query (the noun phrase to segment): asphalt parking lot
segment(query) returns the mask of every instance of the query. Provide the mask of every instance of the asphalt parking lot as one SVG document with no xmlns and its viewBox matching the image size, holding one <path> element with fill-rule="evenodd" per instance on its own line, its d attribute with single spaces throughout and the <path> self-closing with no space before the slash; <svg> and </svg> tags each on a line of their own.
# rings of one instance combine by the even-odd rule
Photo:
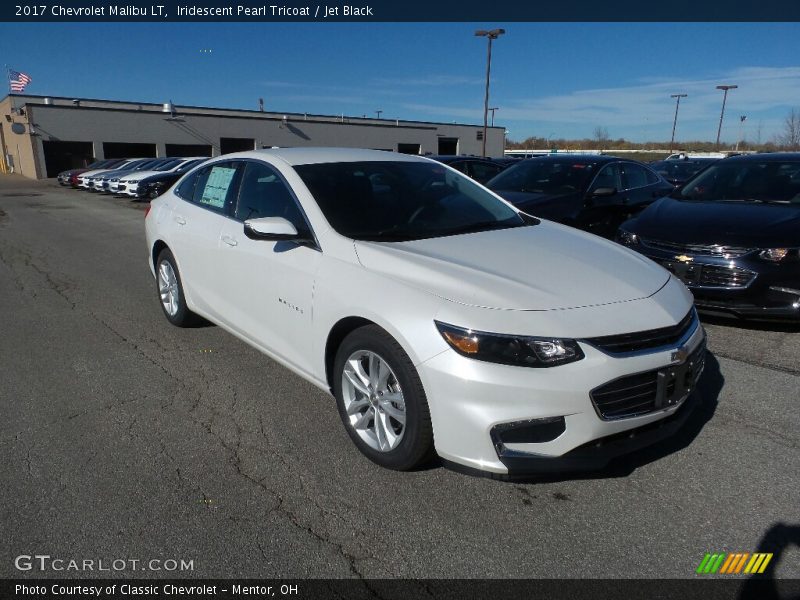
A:
<svg viewBox="0 0 800 600">
<path fill-rule="evenodd" d="M 385 471 L 364 459 L 347 438 L 331 398 L 215 326 L 181 330 L 168 325 L 161 312 L 146 261 L 142 205 L 8 176 L 0 176 L 0 388 L 1 508 L 4 544 L 0 553 L 0 577 L 85 576 L 89 573 L 19 572 L 13 564 L 16 556 L 42 554 L 69 559 L 193 560 L 193 571 L 120 572 L 123 576 L 260 577 L 371 577 L 436 578 L 575 577 L 690 578 L 706 552 L 776 552 L 771 571 L 778 578 L 800 578 L 800 327 L 745 325 L 718 319 L 706 322 L 711 353 L 699 388 L 700 408 L 679 438 L 621 461 L 601 474 L 512 483 L 462 475 L 435 464 L 416 473 Z"/>
</svg>

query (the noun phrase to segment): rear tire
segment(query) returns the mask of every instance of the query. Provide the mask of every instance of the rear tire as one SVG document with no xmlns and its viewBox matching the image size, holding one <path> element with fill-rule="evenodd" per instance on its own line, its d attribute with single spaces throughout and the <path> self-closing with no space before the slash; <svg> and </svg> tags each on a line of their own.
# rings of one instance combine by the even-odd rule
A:
<svg viewBox="0 0 800 600">
<path fill-rule="evenodd" d="M 197 323 L 198 317 L 188 309 L 180 275 L 174 257 L 168 248 L 164 248 L 159 254 L 156 263 L 156 286 L 161 307 L 168 321 L 178 327 L 190 327 Z"/>
<path fill-rule="evenodd" d="M 377 325 L 368 325 L 355 330 L 345 338 L 337 352 L 334 364 L 334 391 L 340 416 L 350 438 L 363 454 L 378 465 L 395 470 L 409 470 L 428 462 L 434 453 L 433 435 L 427 398 L 417 372 L 409 357 L 395 339 Z"/>
</svg>

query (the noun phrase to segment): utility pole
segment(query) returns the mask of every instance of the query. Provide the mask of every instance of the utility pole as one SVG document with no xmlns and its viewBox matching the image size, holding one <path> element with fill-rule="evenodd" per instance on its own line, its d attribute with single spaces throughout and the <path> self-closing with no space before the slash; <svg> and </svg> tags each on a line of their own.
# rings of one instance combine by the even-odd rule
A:
<svg viewBox="0 0 800 600">
<path fill-rule="evenodd" d="M 670 147 L 670 154 L 674 153 L 673 152 L 674 142 L 679 108 L 680 100 L 688 96 L 688 94 L 671 94 L 670 98 L 676 98 L 676 106 L 673 125 L 672 132 Z"/>
</svg>

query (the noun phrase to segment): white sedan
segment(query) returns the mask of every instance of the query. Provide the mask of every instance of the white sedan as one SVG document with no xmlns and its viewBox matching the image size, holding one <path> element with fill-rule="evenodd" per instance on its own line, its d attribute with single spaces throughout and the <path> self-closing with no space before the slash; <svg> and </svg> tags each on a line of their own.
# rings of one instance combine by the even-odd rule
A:
<svg viewBox="0 0 800 600">
<path fill-rule="evenodd" d="M 382 151 L 291 147 L 218 156 L 189 172 L 169 191 L 152 201 L 146 221 L 148 259 L 165 316 L 173 325 L 186 326 L 199 317 L 212 321 L 332 395 L 351 440 L 372 461 L 392 469 L 412 469 L 437 454 L 450 465 L 500 476 L 601 467 L 612 458 L 669 436 L 681 426 L 696 401 L 692 392 L 703 367 L 705 336 L 686 288 L 664 269 L 632 251 L 584 232 L 526 215 L 459 172 L 427 159 Z"/>
</svg>

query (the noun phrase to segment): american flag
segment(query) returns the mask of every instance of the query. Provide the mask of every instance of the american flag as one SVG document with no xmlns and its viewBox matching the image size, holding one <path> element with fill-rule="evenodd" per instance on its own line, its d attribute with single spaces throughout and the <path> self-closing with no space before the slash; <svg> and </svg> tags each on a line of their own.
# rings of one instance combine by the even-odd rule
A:
<svg viewBox="0 0 800 600">
<path fill-rule="evenodd" d="M 32 80 L 30 76 L 24 73 L 13 70 L 9 70 L 9 83 L 11 92 L 24 92 L 25 88 Z"/>
</svg>

